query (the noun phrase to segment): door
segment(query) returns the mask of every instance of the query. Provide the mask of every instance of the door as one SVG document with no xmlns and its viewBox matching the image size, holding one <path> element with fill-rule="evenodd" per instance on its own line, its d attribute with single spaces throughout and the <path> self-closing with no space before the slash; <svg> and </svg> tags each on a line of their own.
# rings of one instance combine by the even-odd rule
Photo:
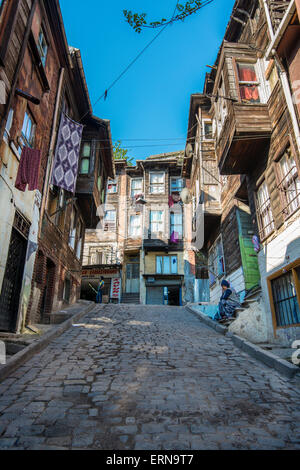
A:
<svg viewBox="0 0 300 470">
<path fill-rule="evenodd" d="M 140 265 L 137 263 L 128 263 L 126 267 L 126 293 L 139 293 L 140 285 Z"/>
<path fill-rule="evenodd" d="M 163 305 L 164 301 L 164 288 L 162 287 L 147 287 L 147 295 L 146 304 L 151 305 Z"/>
<path fill-rule="evenodd" d="M 27 241 L 16 229 L 12 228 L 11 238 L 9 248 L 8 255 L 1 293 L 0 302 L 0 331 L 15 332 L 17 327 L 17 320 L 22 283 L 25 261 L 27 245 Z"/>
<path fill-rule="evenodd" d="M 250 214 L 245 210 L 237 209 L 237 218 L 239 230 L 239 240 L 245 283 L 246 290 L 250 290 L 251 288 L 255 287 L 260 284 L 260 275 L 258 263 L 258 256 L 254 249 L 252 241 L 253 234 L 253 226 Z"/>
</svg>

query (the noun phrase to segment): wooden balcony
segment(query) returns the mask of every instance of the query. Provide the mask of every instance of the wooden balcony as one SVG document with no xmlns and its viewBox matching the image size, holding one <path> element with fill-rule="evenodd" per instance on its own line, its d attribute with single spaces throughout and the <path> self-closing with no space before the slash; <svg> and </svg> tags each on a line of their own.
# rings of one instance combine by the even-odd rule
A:
<svg viewBox="0 0 300 470">
<path fill-rule="evenodd" d="M 256 104 L 228 103 L 229 112 L 216 145 L 216 151 L 220 173 L 223 175 L 238 174 L 247 174 L 252 171 L 258 161 L 262 158 L 265 150 L 269 144 L 271 136 L 272 128 L 267 104 Z"/>
</svg>

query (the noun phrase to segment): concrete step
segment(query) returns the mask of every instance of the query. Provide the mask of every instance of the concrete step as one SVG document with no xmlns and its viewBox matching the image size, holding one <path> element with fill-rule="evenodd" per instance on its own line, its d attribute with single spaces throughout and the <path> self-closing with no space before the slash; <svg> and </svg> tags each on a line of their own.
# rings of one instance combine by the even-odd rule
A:
<svg viewBox="0 0 300 470">
<path fill-rule="evenodd" d="M 130 304 L 140 304 L 140 295 L 138 294 L 123 294 L 121 298 L 121 303 Z"/>
</svg>

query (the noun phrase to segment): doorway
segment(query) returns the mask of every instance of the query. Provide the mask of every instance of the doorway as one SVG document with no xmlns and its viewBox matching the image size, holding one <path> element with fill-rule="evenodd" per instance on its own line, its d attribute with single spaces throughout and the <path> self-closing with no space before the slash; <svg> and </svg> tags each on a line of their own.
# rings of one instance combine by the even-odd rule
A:
<svg viewBox="0 0 300 470">
<path fill-rule="evenodd" d="M 2 287 L 0 301 L 0 331 L 16 332 L 17 326 L 17 321 L 20 298 L 25 261 L 27 246 L 27 241 L 18 230 L 12 227 L 11 237 L 3 282 Z"/>
<path fill-rule="evenodd" d="M 139 263 L 128 263 L 126 267 L 126 293 L 139 293 L 140 285 L 140 267 Z"/>
<path fill-rule="evenodd" d="M 168 287 L 168 305 L 173 306 L 180 306 L 181 304 L 181 288 L 179 287 Z"/>
</svg>

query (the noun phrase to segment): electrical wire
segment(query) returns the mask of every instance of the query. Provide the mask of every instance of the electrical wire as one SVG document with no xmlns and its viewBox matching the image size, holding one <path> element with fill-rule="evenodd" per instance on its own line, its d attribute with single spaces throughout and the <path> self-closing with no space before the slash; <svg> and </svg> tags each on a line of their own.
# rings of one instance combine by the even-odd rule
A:
<svg viewBox="0 0 300 470">
<path fill-rule="evenodd" d="M 179 1 L 177 0 L 176 6 L 170 21 L 165 24 L 162 28 L 154 37 L 140 52 L 119 75 L 109 86 L 99 98 L 94 103 L 93 107 L 95 107 L 102 98 L 107 99 L 108 93 L 114 86 L 126 73 L 143 54 L 154 42 L 171 23 L 172 25 L 175 19 L 175 14 Z M 215 0 L 206 0 L 206 3 L 203 4 L 194 11 L 197 11 L 204 7 L 210 3 Z M 80 119 L 78 122 L 81 122 L 91 111 L 87 111 Z"/>
</svg>

